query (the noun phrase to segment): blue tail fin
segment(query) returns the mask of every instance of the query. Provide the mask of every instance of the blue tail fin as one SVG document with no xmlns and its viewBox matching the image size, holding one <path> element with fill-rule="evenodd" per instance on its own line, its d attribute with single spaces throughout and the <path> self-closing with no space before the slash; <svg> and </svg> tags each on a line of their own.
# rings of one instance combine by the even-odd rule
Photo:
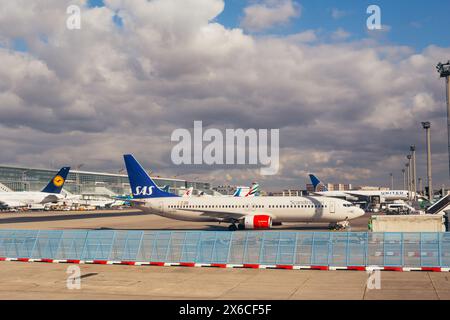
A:
<svg viewBox="0 0 450 320">
<path fill-rule="evenodd" d="M 41 192 L 48 193 L 59 194 L 61 191 L 63 187 L 67 177 L 70 170 L 70 167 L 64 167 L 60 169 L 60 170 L 50 181 L 48 184 Z"/>
<path fill-rule="evenodd" d="M 311 174 L 309 176 L 314 188 L 314 191 L 318 192 L 327 191 L 329 190 L 326 187 L 315 175 Z"/>
<path fill-rule="evenodd" d="M 150 198 L 171 197 L 177 197 L 177 195 L 161 190 L 154 182 L 134 157 L 133 155 L 124 155 L 124 159 L 131 187 L 133 198 L 138 199 Z"/>
<path fill-rule="evenodd" d="M 236 197 L 240 197 L 241 195 L 242 188 L 240 187 L 238 187 L 234 193 L 233 196 Z"/>
</svg>

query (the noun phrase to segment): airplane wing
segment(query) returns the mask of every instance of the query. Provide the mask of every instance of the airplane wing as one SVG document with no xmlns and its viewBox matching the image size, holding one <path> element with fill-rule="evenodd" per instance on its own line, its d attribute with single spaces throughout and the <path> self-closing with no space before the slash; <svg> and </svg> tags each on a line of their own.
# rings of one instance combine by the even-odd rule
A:
<svg viewBox="0 0 450 320">
<path fill-rule="evenodd" d="M 206 212 L 200 209 L 196 209 L 191 208 L 187 209 L 178 209 L 176 210 L 187 211 L 201 212 L 201 216 L 215 218 L 220 218 L 224 220 L 225 221 L 233 221 L 241 219 L 249 215 L 249 212 L 234 212 L 212 211 L 208 211 Z M 271 216 L 271 214 L 261 212 L 260 215 L 264 215 Z"/>
<path fill-rule="evenodd" d="M 16 201 L 1 200 L 0 203 L 0 207 L 5 207 L 12 208 L 23 207 L 28 206 L 28 204 L 24 202 Z"/>
</svg>

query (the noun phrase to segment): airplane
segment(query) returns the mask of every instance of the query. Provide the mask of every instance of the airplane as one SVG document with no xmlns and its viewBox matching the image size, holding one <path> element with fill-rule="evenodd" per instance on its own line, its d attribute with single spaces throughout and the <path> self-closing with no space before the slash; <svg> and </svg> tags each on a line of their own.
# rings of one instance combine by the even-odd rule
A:
<svg viewBox="0 0 450 320">
<path fill-rule="evenodd" d="M 26 191 L 20 192 L 8 192 L 0 193 L 0 207 L 11 208 L 27 207 L 38 204 L 43 204 L 57 202 L 64 199 L 64 195 L 60 194 L 63 187 L 68 174 L 70 170 L 70 167 L 62 167 L 59 171 L 50 181 L 46 187 L 42 191 L 38 192 L 30 192 Z"/>
<path fill-rule="evenodd" d="M 160 189 L 149 176 L 133 155 L 127 154 L 124 158 L 133 195 L 133 202 L 142 211 L 159 215 L 168 218 L 185 221 L 230 223 L 229 230 L 234 231 L 238 229 L 270 229 L 272 225 L 287 222 L 338 222 L 357 218 L 365 214 L 364 210 L 344 200 L 324 197 L 229 197 L 217 196 L 184 198 Z"/>
<path fill-rule="evenodd" d="M 359 190 L 337 191 L 329 191 L 323 183 L 313 174 L 309 174 L 309 176 L 314 188 L 314 194 L 323 196 L 340 198 L 345 199 L 349 201 L 355 201 L 360 199 L 360 198 L 379 197 L 381 202 L 391 201 L 396 200 L 409 200 L 409 195 L 407 190 Z"/>
</svg>

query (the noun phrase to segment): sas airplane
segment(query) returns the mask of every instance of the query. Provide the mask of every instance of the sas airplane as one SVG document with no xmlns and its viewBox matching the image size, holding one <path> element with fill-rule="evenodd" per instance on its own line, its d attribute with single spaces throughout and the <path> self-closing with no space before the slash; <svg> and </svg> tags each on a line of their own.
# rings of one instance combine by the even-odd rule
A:
<svg viewBox="0 0 450 320">
<path fill-rule="evenodd" d="M 132 155 L 124 155 L 125 162 L 133 195 L 133 201 L 138 208 L 145 212 L 156 214 L 167 218 L 186 221 L 230 223 L 229 230 L 246 229 L 269 229 L 272 225 L 287 222 L 337 222 L 354 219 L 364 215 L 363 210 L 344 200 L 324 197 L 229 197 L 217 196 L 184 198 L 161 190 L 148 175 L 143 168 Z"/>
<path fill-rule="evenodd" d="M 46 187 L 42 191 L 38 192 L 30 192 L 26 191 L 20 192 L 8 192 L 0 193 L 0 206 L 10 208 L 27 207 L 34 204 L 41 204 L 52 203 L 57 202 L 64 199 L 64 195 L 60 194 L 70 169 L 69 167 L 63 167 L 50 181 Z"/>
</svg>

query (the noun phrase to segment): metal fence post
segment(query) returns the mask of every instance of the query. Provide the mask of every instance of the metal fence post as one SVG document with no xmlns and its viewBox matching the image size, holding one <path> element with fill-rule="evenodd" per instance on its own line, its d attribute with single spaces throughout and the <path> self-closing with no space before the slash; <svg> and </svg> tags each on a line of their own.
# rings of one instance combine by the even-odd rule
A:
<svg viewBox="0 0 450 320">
<path fill-rule="evenodd" d="M 84 258 L 85 251 L 87 247 L 87 244 L 90 231 L 88 231 L 87 230 L 85 239 L 84 243 L 83 248 L 80 255 L 79 260 L 82 260 L 83 256 Z"/>
<path fill-rule="evenodd" d="M 294 258 L 293 264 L 295 265 L 297 263 L 298 251 L 297 252 L 298 244 L 298 233 L 295 233 L 295 241 L 294 248 L 293 252 Z"/>
<path fill-rule="evenodd" d="M 372 234 L 368 232 L 366 232 L 365 235 L 365 242 L 364 240 L 365 248 L 364 265 L 368 265 L 369 263 L 369 236 Z"/>
<path fill-rule="evenodd" d="M 386 253 L 385 249 L 386 241 L 386 233 L 383 233 L 383 266 L 387 265 L 386 264 Z"/>
<path fill-rule="evenodd" d="M 401 247 L 400 251 L 401 257 L 401 266 L 404 266 L 404 235 L 402 231 L 401 236 Z"/>
<path fill-rule="evenodd" d="M 329 234 L 328 243 L 328 247 L 327 262 L 327 266 L 330 266 L 330 257 L 332 256 L 333 246 L 332 242 L 333 238 L 331 231 Z"/>
<path fill-rule="evenodd" d="M 144 233 L 144 231 L 141 231 L 141 236 L 138 248 L 136 255 L 136 262 L 137 260 L 137 259 L 140 253 L 143 241 Z M 143 262 L 145 261 L 140 261 Z"/>
<path fill-rule="evenodd" d="M 38 230 L 38 233 L 36 235 L 35 241 L 31 250 L 29 254 L 29 257 L 27 258 L 31 258 L 33 257 L 33 253 L 34 251 L 39 238 L 40 232 L 40 230 Z"/>
<path fill-rule="evenodd" d="M 262 264 L 262 259 L 264 246 L 265 244 L 265 239 L 266 233 L 264 230 L 263 235 L 261 239 L 261 244 L 259 252 L 259 259 L 258 263 L 261 264 Z"/>
<path fill-rule="evenodd" d="M 346 249 L 345 251 L 346 257 L 346 266 L 349 266 L 349 262 L 350 248 L 350 234 L 349 232 L 345 233 L 347 234 Z"/>
<path fill-rule="evenodd" d="M 442 233 L 438 233 L 437 235 L 438 245 L 438 259 L 439 267 L 443 267 L 442 264 L 442 254 L 441 239 Z"/>
<path fill-rule="evenodd" d="M 422 231 L 420 234 L 420 250 L 419 254 L 420 258 L 420 264 L 421 268 L 423 266 L 422 259 L 423 244 L 422 241 L 423 243 Z"/>
<path fill-rule="evenodd" d="M 314 256 L 315 252 L 314 248 L 315 250 L 315 232 L 313 232 L 312 236 L 311 251 L 310 262 L 310 266 L 313 265 L 313 261 L 315 261 Z"/>
<path fill-rule="evenodd" d="M 111 260 L 111 253 L 112 255 L 115 240 L 117 231 L 114 231 L 113 237 L 111 241 L 110 251 L 109 252 L 107 260 Z"/>
<path fill-rule="evenodd" d="M 166 251 L 165 261 L 163 262 L 167 262 L 167 261 L 169 254 L 171 248 L 172 238 L 173 233 L 171 232 L 170 231 L 170 236 L 168 244 Z"/>
<path fill-rule="evenodd" d="M 156 260 L 153 260 L 154 254 L 156 251 L 157 244 L 158 240 L 159 231 L 156 231 L 155 234 L 154 242 L 152 247 L 152 251 L 150 257 L 150 262 L 151 262 Z"/>
<path fill-rule="evenodd" d="M 216 230 L 215 233 L 213 234 L 215 234 L 213 246 L 210 257 L 210 263 L 214 262 L 213 261 L 214 255 L 216 248 L 216 244 L 218 240 L 217 237 L 218 234 Z"/>
<path fill-rule="evenodd" d="M 204 233 L 199 232 L 199 234 L 198 241 L 196 249 L 197 253 L 195 259 L 196 260 L 192 262 L 198 263 L 199 262 L 200 250 L 202 246 L 201 247 L 202 242 L 201 239 L 202 241 L 202 234 Z"/>
<path fill-rule="evenodd" d="M 245 240 L 245 244 L 244 248 L 243 257 L 242 263 L 244 263 L 246 258 L 248 243 L 249 234 L 251 233 L 247 232 L 246 235 Z"/>
<path fill-rule="evenodd" d="M 231 235 L 228 248 L 227 259 L 226 263 L 229 263 L 230 256 L 231 250 L 231 246 L 233 239 L 234 233 L 232 232 L 230 233 Z"/>
</svg>

